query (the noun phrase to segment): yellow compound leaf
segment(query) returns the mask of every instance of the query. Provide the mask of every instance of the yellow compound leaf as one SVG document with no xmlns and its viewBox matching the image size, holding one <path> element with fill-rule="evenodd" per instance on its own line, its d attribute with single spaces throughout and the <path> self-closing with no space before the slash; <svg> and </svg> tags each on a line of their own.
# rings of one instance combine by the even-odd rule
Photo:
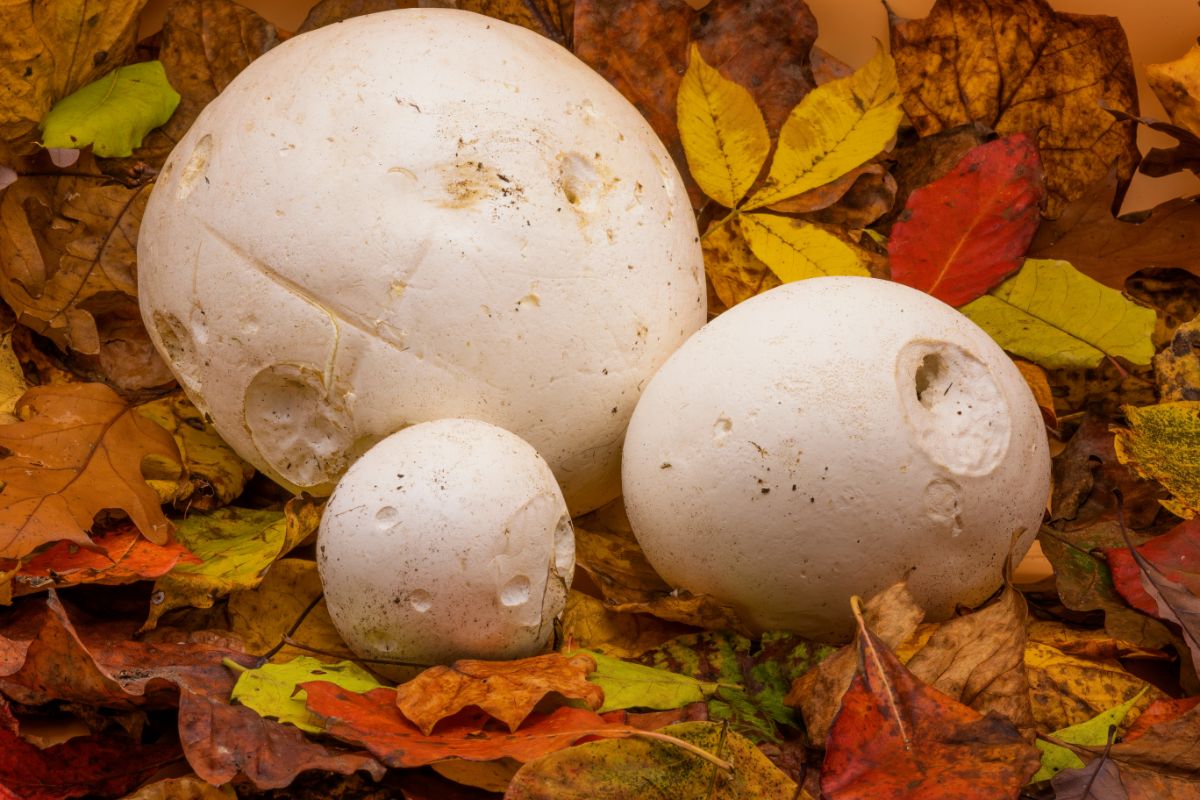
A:
<svg viewBox="0 0 1200 800">
<path fill-rule="evenodd" d="M 1171 493 L 1173 499 L 1161 502 L 1171 513 L 1186 519 L 1191 519 L 1200 508 L 1200 472 L 1195 467 L 1200 461 L 1200 401 L 1180 401 L 1139 408 L 1130 405 L 1123 408 L 1130 425 L 1129 429 L 1117 429 L 1114 443 L 1117 456 L 1122 463 L 1130 465 L 1141 477 L 1155 480 Z"/>
<path fill-rule="evenodd" d="M 720 204 L 732 208 L 741 200 L 759 174 L 770 149 L 770 139 L 763 116 L 749 92 L 744 88 L 728 80 L 702 59 L 697 46 L 693 45 L 688 69 L 683 78 L 677 97 L 678 127 L 690 171 L 701 189 Z"/>
<path fill-rule="evenodd" d="M 1019 273 L 984 296 L 961 307 L 960 311 L 991 335 L 1005 350 L 1048 368 L 1093 368 L 1106 357 L 1120 357 L 1135 365 L 1149 364 L 1155 354 L 1151 337 L 1157 320 L 1154 311 L 1127 300 L 1120 292 L 1106 287 L 1082 274 L 1065 261 L 1027 259 Z"/>
<path fill-rule="evenodd" d="M 861 165 L 882 151 L 894 137 L 902 115 L 900 108 L 901 99 L 894 62 L 878 43 L 875 56 L 864 66 L 851 75 L 816 88 L 793 109 L 780 132 L 778 147 L 766 182 L 746 204 L 746 208 L 757 208 L 773 204 L 832 182 Z"/>
<path fill-rule="evenodd" d="M 726 307 L 730 307 L 779 285 L 780 281 L 767 265 L 754 255 L 740 230 L 740 226 L 718 223 L 713 226 L 701 240 L 703 251 L 706 273 L 718 298 Z"/>
<path fill-rule="evenodd" d="M 755 256 L 763 261 L 785 283 L 815 277 L 833 275 L 851 275 L 866 276 L 870 274 L 865 262 L 853 246 L 818 226 L 795 219 L 767 214 L 742 214 L 738 218 L 741 231 Z"/>
<path fill-rule="evenodd" d="M 1158 97 L 1174 124 L 1200 135 L 1200 45 L 1194 45 L 1186 54 L 1177 60 L 1160 64 L 1148 64 L 1145 68 L 1146 76 L 1150 86 Z"/>
</svg>

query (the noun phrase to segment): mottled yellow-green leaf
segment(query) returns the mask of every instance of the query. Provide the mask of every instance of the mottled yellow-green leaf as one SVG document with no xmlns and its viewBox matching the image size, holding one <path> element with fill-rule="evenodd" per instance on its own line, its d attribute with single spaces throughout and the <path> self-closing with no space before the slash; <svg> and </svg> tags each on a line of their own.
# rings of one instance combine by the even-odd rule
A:
<svg viewBox="0 0 1200 800">
<path fill-rule="evenodd" d="M 1065 653 L 1049 645 L 1031 641 L 1026 644 L 1025 661 L 1035 722 L 1039 731 L 1059 730 L 1082 723 L 1113 707 L 1120 705 L 1133 695 L 1145 690 L 1133 703 L 1124 721 L 1131 724 L 1154 699 L 1166 697 L 1161 691 L 1125 670 L 1117 659 L 1087 659 Z"/>
<path fill-rule="evenodd" d="M 690 703 L 703 701 L 717 690 L 719 684 L 700 681 L 688 676 L 611 657 L 595 651 L 584 651 L 596 661 L 597 669 L 586 677 L 589 682 L 599 685 L 604 691 L 604 702 L 598 713 L 604 713 L 612 710 L 637 708 L 663 710 L 679 708 Z"/>
<path fill-rule="evenodd" d="M 283 514 L 273 511 L 227 507 L 203 514 L 192 514 L 177 523 L 176 537 L 203 562 L 180 564 L 156 581 L 154 599 L 145 628 L 153 628 L 162 615 L 172 609 L 187 606 L 198 608 L 210 608 L 216 599 L 236 590 L 253 588 L 259 584 L 270 566 L 315 530 L 319 524 L 320 514 L 314 502 L 306 498 L 296 498 L 289 502 Z"/>
<path fill-rule="evenodd" d="M 1119 727 L 1131 709 L 1147 691 L 1143 688 L 1124 703 L 1109 709 L 1082 723 L 1064 728 L 1053 732 L 1052 737 L 1069 744 L 1103 746 L 1108 742 L 1110 727 Z M 1071 750 L 1039 739 L 1034 742 L 1042 754 L 1041 765 L 1038 772 L 1030 779 L 1029 783 L 1050 779 L 1061 770 L 1083 767 L 1083 761 Z"/>
<path fill-rule="evenodd" d="M 960 311 L 991 335 L 1005 350 L 1048 368 L 1091 368 L 1099 364 L 1106 356 L 1123 358 L 1135 365 L 1149 364 L 1155 352 L 1151 338 L 1157 318 L 1153 310 L 1137 305 L 1117 291 L 1104 286 L 1079 272 L 1067 262 L 1058 260 L 1027 259 L 1020 271 L 986 295 L 961 307 Z"/>
<path fill-rule="evenodd" d="M 901 99 L 894 61 L 877 42 L 876 53 L 870 61 L 850 76 L 819 86 L 803 98 L 790 114 L 780 132 L 778 145 L 766 182 L 746 203 L 746 208 L 758 208 L 773 204 L 832 182 L 880 153 L 894 137 L 901 118 Z"/>
<path fill-rule="evenodd" d="M 41 122 L 42 144 L 48 148 L 81 148 L 91 145 L 95 155 L 109 157 L 130 156 L 149 131 L 165 123 L 180 103 L 180 95 L 171 87 L 161 61 L 147 61 L 118 68 L 102 78 L 83 87 L 57 102 Z"/>
<path fill-rule="evenodd" d="M 737 219 L 742 233 L 755 256 L 763 262 L 785 283 L 814 277 L 834 275 L 851 275 L 866 276 L 870 274 L 865 262 L 854 247 L 831 233 L 817 226 L 797 219 L 767 214 L 740 214 Z"/>
<path fill-rule="evenodd" d="M 307 693 L 296 688 L 301 684 L 316 680 L 330 682 L 355 693 L 365 693 L 383 685 L 367 671 L 351 661 L 327 663 L 305 656 L 299 656 L 287 662 L 276 664 L 268 663 L 258 668 L 241 671 L 231 694 L 231 700 L 253 709 L 259 715 L 293 725 L 305 731 L 313 733 L 322 731 L 323 727 L 315 722 L 306 705 Z"/>
<path fill-rule="evenodd" d="M 1171 513 L 1186 519 L 1191 519 L 1200 508 L 1200 424 L 1200 401 L 1179 401 L 1143 407 L 1124 406 L 1124 413 L 1131 427 L 1117 430 L 1114 442 L 1117 456 L 1121 463 L 1130 465 L 1141 477 L 1156 481 L 1171 493 L 1172 499 L 1162 503 Z"/>
<path fill-rule="evenodd" d="M 749 92 L 744 88 L 728 80 L 703 60 L 697 47 L 693 44 L 687 71 L 683 77 L 677 97 L 678 128 L 690 171 L 701 189 L 720 204 L 732 208 L 741 200 L 759 174 L 770 149 L 770 138 L 763 116 Z"/>
</svg>

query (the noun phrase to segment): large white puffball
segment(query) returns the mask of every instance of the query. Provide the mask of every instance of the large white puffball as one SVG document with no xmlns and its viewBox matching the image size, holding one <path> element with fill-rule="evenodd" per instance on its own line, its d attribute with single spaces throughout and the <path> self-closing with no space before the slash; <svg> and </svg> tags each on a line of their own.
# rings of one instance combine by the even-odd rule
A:
<svg viewBox="0 0 1200 800">
<path fill-rule="evenodd" d="M 477 420 L 449 419 L 415 425 L 383 440 L 352 465 L 338 483 L 323 513 L 317 545 L 317 563 L 330 615 L 343 640 L 360 656 L 432 664 L 463 658 L 510 659 L 537 654 L 550 640 L 554 620 L 563 609 L 574 568 L 574 533 L 564 499 L 547 464 L 526 441 L 495 426 Z"/>
<path fill-rule="evenodd" d="M 205 109 L 167 161 L 150 200 L 139 235 L 138 272 L 142 313 L 150 334 L 193 401 L 210 415 L 218 432 L 245 458 L 288 487 L 325 493 L 352 460 L 377 440 L 411 423 L 460 416 L 487 420 L 523 436 L 548 460 L 574 512 L 595 508 L 619 494 L 619 450 L 626 424 L 645 381 L 706 318 L 702 258 L 687 194 L 668 154 L 635 107 L 567 50 L 528 30 L 461 10 L 408 8 L 355 18 L 290 39 L 251 64 Z"/>
<path fill-rule="evenodd" d="M 1038 531 L 1049 486 L 1049 455 L 1041 416 L 1027 386 L 1011 361 L 984 332 L 952 308 L 904 285 L 868 278 L 820 278 L 784 285 L 737 306 L 706 326 L 674 354 L 646 389 L 628 427 L 623 466 L 626 508 L 636 535 L 652 565 L 673 585 L 724 600 L 760 629 L 791 629 L 819 639 L 845 638 L 852 630 L 851 595 L 869 596 L 903 578 L 934 619 L 951 615 L 957 604 L 977 604 L 998 588 L 1013 533 L 1021 531 L 1016 557 L 1025 552 Z"/>
</svg>

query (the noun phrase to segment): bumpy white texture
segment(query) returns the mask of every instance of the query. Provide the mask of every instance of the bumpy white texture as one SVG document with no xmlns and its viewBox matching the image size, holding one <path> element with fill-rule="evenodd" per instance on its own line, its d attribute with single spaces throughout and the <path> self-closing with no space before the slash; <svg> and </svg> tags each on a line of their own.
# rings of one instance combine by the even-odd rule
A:
<svg viewBox="0 0 1200 800">
<path fill-rule="evenodd" d="M 1037 534 L 1049 486 L 1049 456 L 1043 423 L 1030 391 L 1012 362 L 984 332 L 951 307 L 908 287 L 874 278 L 816 278 L 776 288 L 735 307 L 705 327 L 674 354 L 647 387 L 629 425 L 623 464 L 625 503 L 634 530 L 650 562 L 671 584 L 726 600 L 760 629 L 791 629 L 822 639 L 845 638 L 852 630 L 850 595 L 868 596 L 909 575 L 911 590 L 934 618 L 946 618 L 958 603 L 976 605 L 998 587 L 1013 533 L 1023 530 L 1015 555 L 1024 554 Z"/>
<path fill-rule="evenodd" d="M 596 507 L 619 493 L 619 451 L 626 424 L 645 381 L 706 318 L 703 269 L 694 217 L 675 166 L 640 114 L 611 86 L 561 47 L 527 30 L 465 11 L 409 8 L 356 18 L 291 39 L 249 65 L 200 116 L 167 161 L 149 203 L 139 237 L 139 291 L 144 321 L 186 391 L 238 453 L 290 488 L 325 493 L 358 453 L 406 424 L 459 415 L 485 419 L 529 440 L 552 466 L 575 513 Z"/>
<path fill-rule="evenodd" d="M 360 656 L 433 664 L 464 658 L 509 659 L 536 654 L 550 640 L 554 619 L 563 610 L 574 567 L 573 529 L 563 496 L 547 464 L 526 441 L 495 426 L 477 420 L 453 419 L 418 424 L 382 440 L 357 461 L 339 481 L 324 512 L 317 543 L 317 561 L 330 616 L 345 641 Z"/>
</svg>

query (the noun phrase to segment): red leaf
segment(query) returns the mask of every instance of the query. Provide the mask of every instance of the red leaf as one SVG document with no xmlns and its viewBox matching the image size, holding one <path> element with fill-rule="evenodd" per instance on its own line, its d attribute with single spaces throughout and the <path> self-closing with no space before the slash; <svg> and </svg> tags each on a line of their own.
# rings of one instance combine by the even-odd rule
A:
<svg viewBox="0 0 1200 800">
<path fill-rule="evenodd" d="M 1138 552 L 1169 579 L 1200 596 L 1200 520 L 1189 520 L 1181 523 L 1165 534 L 1156 537 L 1138 547 Z M 1128 548 L 1112 548 L 1105 551 L 1116 589 L 1131 606 L 1151 616 L 1159 617 L 1157 605 L 1144 588 L 1139 567 Z"/>
<path fill-rule="evenodd" d="M 1018 269 L 1040 222 L 1039 205 L 1046 196 L 1042 167 L 1034 142 L 1027 134 L 1018 133 L 972 148 L 950 173 L 910 194 L 905 209 L 894 226 L 888 245 L 893 280 L 927 292 L 950 305 L 959 306 L 980 297 Z"/>
<path fill-rule="evenodd" d="M 985 716 L 918 681 L 879 640 L 862 626 L 859 640 L 863 666 L 845 695 L 826 742 L 826 755 L 821 776 L 822 797 L 832 800 L 909 800 L 992 800 L 1003 797 L 1016 797 L 1020 788 L 1039 767 L 1039 752 L 1023 740 L 1011 722 L 993 713 Z"/>
<path fill-rule="evenodd" d="M 363 694 L 348 691 L 331 683 L 317 681 L 300 685 L 307 693 L 307 708 L 323 720 L 327 733 L 341 740 L 367 749 L 390 767 L 403 768 L 416 767 L 454 757 L 475 761 L 489 761 L 506 757 L 526 762 L 567 747 L 586 737 L 622 737 L 637 734 L 639 729 L 609 720 L 591 711 L 563 706 L 548 714 L 531 714 L 516 731 L 485 729 L 487 715 L 467 711 L 441 721 L 431 735 L 426 736 L 397 710 L 395 689 L 382 688 Z"/>
<path fill-rule="evenodd" d="M 1128 729 L 1123 737 L 1123 741 L 1128 742 L 1135 740 L 1144 734 L 1148 729 L 1157 724 L 1172 721 L 1200 705 L 1200 696 L 1177 699 L 1159 699 L 1150 704 Z"/>
<path fill-rule="evenodd" d="M 23 800 L 59 800 L 87 795 L 122 796 L 166 765 L 182 758 L 178 744 L 173 741 L 144 746 L 124 736 L 100 735 L 77 737 L 42 750 L 21 738 L 15 731 L 15 722 L 4 707 L 0 705 L 0 735 L 0 798 L 14 797 Z"/>
</svg>

